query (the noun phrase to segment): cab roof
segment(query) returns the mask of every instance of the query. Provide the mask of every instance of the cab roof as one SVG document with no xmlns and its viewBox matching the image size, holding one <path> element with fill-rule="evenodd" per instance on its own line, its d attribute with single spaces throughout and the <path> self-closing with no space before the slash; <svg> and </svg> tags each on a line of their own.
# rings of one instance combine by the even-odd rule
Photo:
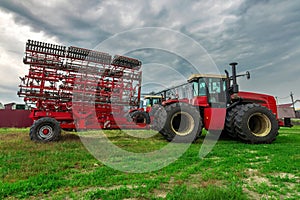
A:
<svg viewBox="0 0 300 200">
<path fill-rule="evenodd" d="M 191 82 L 200 78 L 218 78 L 223 79 L 227 78 L 226 75 L 214 74 L 193 74 L 189 77 L 188 82 Z"/>
<path fill-rule="evenodd" d="M 160 95 L 146 95 L 145 94 L 144 99 L 151 98 L 162 98 L 162 96 Z"/>
</svg>

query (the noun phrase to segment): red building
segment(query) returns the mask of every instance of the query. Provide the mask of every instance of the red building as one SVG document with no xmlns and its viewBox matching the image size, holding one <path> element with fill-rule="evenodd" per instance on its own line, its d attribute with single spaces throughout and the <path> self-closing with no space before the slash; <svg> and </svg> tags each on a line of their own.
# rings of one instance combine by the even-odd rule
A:
<svg viewBox="0 0 300 200">
<path fill-rule="evenodd" d="M 32 119 L 29 118 L 30 110 L 24 104 L 8 103 L 10 104 L 5 104 L 3 107 L 1 103 L 0 105 L 0 127 L 17 127 L 15 128 L 29 127 L 31 126 L 33 122 Z"/>
<path fill-rule="evenodd" d="M 278 110 L 278 113 L 280 118 L 288 117 L 293 118 L 300 118 L 300 100 L 296 100 L 295 102 L 294 100 L 294 103 L 281 104 L 277 106 Z"/>
</svg>

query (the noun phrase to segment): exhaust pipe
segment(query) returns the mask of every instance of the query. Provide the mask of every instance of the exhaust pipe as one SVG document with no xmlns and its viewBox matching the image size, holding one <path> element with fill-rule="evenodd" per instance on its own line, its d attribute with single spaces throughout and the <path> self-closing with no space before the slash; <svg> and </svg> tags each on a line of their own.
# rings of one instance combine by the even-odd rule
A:
<svg viewBox="0 0 300 200">
<path fill-rule="evenodd" d="M 239 91 L 239 85 L 237 83 L 237 78 L 236 69 L 236 65 L 239 63 L 234 62 L 229 64 L 232 68 L 232 78 L 233 82 L 232 86 L 232 90 L 234 97 L 237 97 L 237 95 Z"/>
</svg>

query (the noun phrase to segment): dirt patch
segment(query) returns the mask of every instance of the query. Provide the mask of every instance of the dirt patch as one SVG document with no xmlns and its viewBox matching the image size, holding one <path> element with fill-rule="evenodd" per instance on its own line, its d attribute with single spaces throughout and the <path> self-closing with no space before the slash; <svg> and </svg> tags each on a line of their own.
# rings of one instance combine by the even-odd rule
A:
<svg viewBox="0 0 300 200">
<path fill-rule="evenodd" d="M 245 171 L 245 172 L 248 176 L 252 176 L 260 174 L 259 173 L 257 169 L 255 169 L 250 168 Z"/>
<path fill-rule="evenodd" d="M 247 168 L 249 169 L 245 170 L 245 174 L 249 175 L 247 176 L 249 177 L 243 180 L 245 181 L 247 185 L 253 186 L 255 184 L 259 184 L 264 183 L 268 185 L 269 186 L 271 186 L 271 183 L 268 178 L 267 178 L 262 175 L 260 175 L 258 170 L 257 169 Z"/>
<path fill-rule="evenodd" d="M 223 159 L 221 157 L 217 157 L 213 156 L 215 157 L 206 158 L 211 160 L 215 163 L 218 163 L 222 161 Z"/>
<path fill-rule="evenodd" d="M 277 184 L 271 183 L 271 181 L 267 178 L 264 175 L 260 174 L 258 170 L 249 168 L 245 172 L 245 174 L 249 177 L 244 179 L 243 191 L 248 194 L 251 199 L 259 199 L 266 198 L 264 199 L 274 198 L 274 196 L 271 196 L 267 194 L 261 194 L 257 193 L 255 188 L 256 186 L 261 184 L 265 184 L 270 187 L 275 187 L 279 188 L 281 187 Z M 299 182 L 299 177 L 298 177 L 294 174 L 281 172 L 279 173 L 270 174 L 274 177 L 280 177 L 284 183 L 285 187 L 288 188 L 288 191 L 292 191 L 296 190 L 296 183 L 292 183 L 284 180 L 285 179 L 295 179 L 298 184 Z M 275 196 L 276 195 L 280 195 L 281 199 L 289 198 L 293 195 L 289 192 L 285 192 L 284 196 L 279 194 L 282 192 L 274 191 Z"/>
<path fill-rule="evenodd" d="M 116 186 L 106 187 L 95 187 L 83 190 L 83 193 L 91 192 L 99 190 L 103 190 L 108 191 L 117 190 L 121 188 L 133 189 L 142 187 L 146 187 L 146 185 L 139 185 L 141 186 L 135 185 L 114 185 Z"/>
<path fill-rule="evenodd" d="M 206 180 L 204 181 L 201 175 L 202 174 L 191 174 L 190 177 L 185 180 L 186 181 L 181 180 L 177 180 L 173 177 L 172 176 L 167 184 L 161 184 L 160 188 L 164 188 L 163 190 L 157 189 L 155 189 L 151 192 L 158 198 L 166 198 L 168 194 L 168 190 L 171 190 L 176 186 L 184 184 L 185 185 L 189 188 L 205 188 L 212 185 L 215 186 L 220 187 L 224 186 L 224 182 L 220 180 L 212 179 Z"/>
<path fill-rule="evenodd" d="M 257 184 L 259 184 L 264 183 L 269 186 L 271 186 L 271 183 L 268 178 L 260 176 L 254 175 L 256 176 L 252 176 L 244 180 L 250 185 Z"/>
<path fill-rule="evenodd" d="M 249 195 L 250 199 L 259 199 L 263 198 L 263 197 L 268 199 L 268 197 L 264 195 L 257 193 L 254 188 L 255 185 L 264 183 L 269 186 L 271 186 L 271 183 L 268 178 L 265 177 L 261 175 L 257 169 L 255 169 L 249 168 L 245 170 L 245 174 L 249 177 L 244 179 L 243 179 L 245 183 L 243 185 L 243 192 Z"/>
<path fill-rule="evenodd" d="M 201 174 L 192 174 L 188 180 L 184 183 L 188 186 L 186 187 L 199 188 L 205 188 L 211 185 L 218 186 L 220 187 L 224 185 L 224 183 L 222 181 L 214 179 L 204 180 L 202 178 Z"/>
<path fill-rule="evenodd" d="M 261 199 L 261 195 L 260 194 L 250 190 L 244 187 L 243 190 L 244 193 L 248 194 L 249 198 L 254 200 Z"/>
<path fill-rule="evenodd" d="M 168 183 L 169 184 L 163 184 L 164 186 L 164 188 L 172 188 L 178 185 L 180 185 L 185 183 L 187 183 L 182 181 L 184 180 L 175 180 L 175 178 L 174 177 L 170 177 L 170 179 Z"/>
<path fill-rule="evenodd" d="M 271 160 L 270 159 L 268 156 L 260 156 L 262 157 L 257 156 L 256 157 L 248 159 L 249 160 L 249 164 L 253 166 L 254 165 L 256 165 L 264 163 L 270 163 Z"/>
<path fill-rule="evenodd" d="M 295 175 L 294 174 L 281 172 L 282 173 L 278 173 L 274 174 L 274 176 L 278 176 L 282 179 L 286 178 L 291 179 L 297 179 L 296 182 L 299 183 L 300 183 L 300 181 L 299 177 L 298 177 Z"/>
<path fill-rule="evenodd" d="M 163 190 L 154 189 L 153 192 L 156 198 L 166 198 L 167 194 L 169 193 Z"/>
<path fill-rule="evenodd" d="M 219 180 L 213 179 L 211 179 L 207 181 L 202 181 L 201 184 L 201 188 L 203 188 L 204 186 L 204 188 L 209 186 L 212 185 L 220 187 L 223 186 L 223 182 Z"/>
</svg>

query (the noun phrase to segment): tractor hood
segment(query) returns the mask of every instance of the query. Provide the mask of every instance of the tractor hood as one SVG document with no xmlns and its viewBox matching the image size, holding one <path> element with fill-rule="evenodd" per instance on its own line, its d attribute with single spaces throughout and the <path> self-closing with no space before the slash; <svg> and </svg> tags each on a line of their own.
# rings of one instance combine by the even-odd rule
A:
<svg viewBox="0 0 300 200">
<path fill-rule="evenodd" d="M 247 92 L 240 91 L 238 94 L 239 98 L 240 96 L 242 100 L 242 102 L 247 103 L 255 103 L 259 104 L 268 108 L 277 116 L 277 110 L 276 101 L 274 97 L 270 95 L 257 93 Z"/>
</svg>

